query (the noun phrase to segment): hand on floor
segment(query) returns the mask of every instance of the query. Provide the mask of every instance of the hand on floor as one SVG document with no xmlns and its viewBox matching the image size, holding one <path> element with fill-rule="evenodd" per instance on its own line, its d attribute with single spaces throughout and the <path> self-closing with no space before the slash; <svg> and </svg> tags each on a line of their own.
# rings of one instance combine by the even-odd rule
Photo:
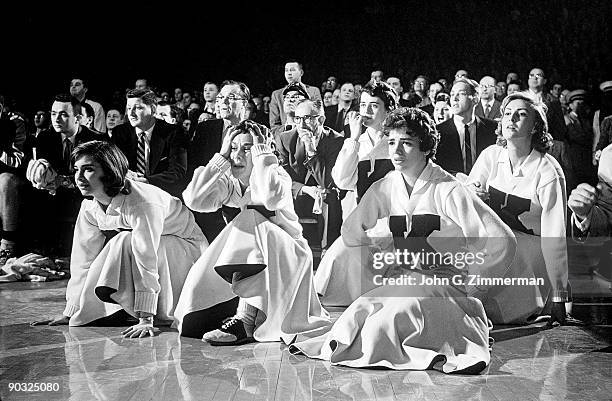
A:
<svg viewBox="0 0 612 401">
<path fill-rule="evenodd" d="M 161 330 L 155 327 L 154 327 L 152 323 L 144 323 L 140 323 L 135 325 L 123 331 L 122 332 L 123 337 L 128 338 L 142 338 L 148 335 L 152 337 L 156 334 L 155 333 Z"/>
<path fill-rule="evenodd" d="M 70 318 L 66 316 L 62 315 L 51 319 L 50 319 L 39 321 L 35 321 L 30 323 L 31 326 L 46 325 L 52 326 L 59 325 L 68 325 L 69 323 Z"/>
</svg>

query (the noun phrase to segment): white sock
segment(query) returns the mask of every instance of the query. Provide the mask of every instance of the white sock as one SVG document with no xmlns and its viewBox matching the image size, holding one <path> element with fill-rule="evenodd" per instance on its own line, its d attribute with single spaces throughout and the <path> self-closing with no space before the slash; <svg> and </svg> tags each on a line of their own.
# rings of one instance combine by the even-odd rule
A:
<svg viewBox="0 0 612 401">
<path fill-rule="evenodd" d="M 238 305 L 235 316 L 243 322 L 248 335 L 252 336 L 254 328 L 255 323 L 255 319 L 257 314 L 258 309 L 253 306 L 249 304 L 241 298 Z"/>
</svg>

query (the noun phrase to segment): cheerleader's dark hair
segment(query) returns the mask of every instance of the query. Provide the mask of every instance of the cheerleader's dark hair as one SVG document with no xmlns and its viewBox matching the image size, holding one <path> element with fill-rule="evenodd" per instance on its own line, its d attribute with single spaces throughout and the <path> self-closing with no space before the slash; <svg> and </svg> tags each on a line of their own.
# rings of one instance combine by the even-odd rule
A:
<svg viewBox="0 0 612 401">
<path fill-rule="evenodd" d="M 387 112 L 394 110 L 398 106 L 399 102 L 399 97 L 396 91 L 388 84 L 382 81 L 378 82 L 374 82 L 370 81 L 362 89 L 362 94 L 367 93 L 373 97 L 377 97 L 382 100 L 384 105 Z"/>
<path fill-rule="evenodd" d="M 515 92 L 504 99 L 500 107 L 502 117 L 495 132 L 497 136 L 496 144 L 503 147 L 507 147 L 507 141 L 502 134 L 502 122 L 505 109 L 510 102 L 517 99 L 525 101 L 535 113 L 535 122 L 532 131 L 531 148 L 536 150 L 541 153 L 545 153 L 553 147 L 553 140 L 552 136 L 548 131 L 548 125 L 546 116 L 547 106 L 537 100 L 530 94 L 526 92 Z"/>
<path fill-rule="evenodd" d="M 235 129 L 244 134 L 253 134 L 258 127 L 265 139 L 265 144 L 271 148 L 273 154 L 280 160 L 280 154 L 274 136 L 269 128 L 252 120 L 244 120 L 237 125 Z"/>
<path fill-rule="evenodd" d="M 121 150 L 114 144 L 109 142 L 96 140 L 83 143 L 77 146 L 72 152 L 70 162 L 71 169 L 73 169 L 76 161 L 83 157 L 88 156 L 100 164 L 104 174 L 101 180 L 104 185 L 104 189 L 106 194 L 111 197 L 115 197 L 120 193 L 128 195 L 131 192 L 129 182 L 126 178 L 128 172 L 129 166 L 128 160 Z"/>
<path fill-rule="evenodd" d="M 395 129 L 406 128 L 409 132 L 414 132 L 419 140 L 419 149 L 423 152 L 429 152 L 427 158 L 434 160 L 438 144 L 440 139 L 440 135 L 436 129 L 436 125 L 432 118 L 425 112 L 419 108 L 407 108 L 403 107 L 395 110 L 388 114 L 383 123 L 384 134 L 388 136 L 390 130 Z"/>
</svg>

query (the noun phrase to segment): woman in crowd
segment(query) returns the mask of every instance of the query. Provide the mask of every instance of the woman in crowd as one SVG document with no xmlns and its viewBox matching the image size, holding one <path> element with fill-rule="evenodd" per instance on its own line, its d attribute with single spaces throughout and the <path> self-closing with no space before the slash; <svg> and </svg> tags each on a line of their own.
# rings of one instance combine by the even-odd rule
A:
<svg viewBox="0 0 612 401">
<path fill-rule="evenodd" d="M 566 319 L 565 304 L 568 300 L 568 262 L 566 242 L 566 206 L 567 202 L 565 178 L 559 163 L 546 152 L 552 145 L 552 138 L 548 131 L 545 106 L 524 92 L 517 92 L 506 96 L 501 105 L 502 117 L 497 130 L 498 139 L 496 145 L 492 145 L 483 151 L 475 163 L 468 179 L 469 186 L 483 199 L 487 200 L 489 205 L 513 231 L 517 239 L 517 254 L 507 277 L 541 279 L 542 284 L 538 286 L 528 285 L 500 286 L 491 291 L 485 305 L 488 316 L 496 323 L 524 323 L 544 313 L 552 313 L 551 321 L 563 323 Z"/>
<path fill-rule="evenodd" d="M 360 98 L 359 112 L 348 112 L 348 119 L 351 136 L 345 140 L 332 171 L 332 177 L 339 189 L 349 190 L 342 203 L 344 220 L 354 210 L 359 200 L 373 183 L 394 169 L 389 159 L 387 139 L 383 134 L 383 121 L 390 112 L 395 109 L 398 100 L 395 91 L 387 84 L 383 82 L 368 83 L 363 89 Z M 374 272 L 363 268 L 362 251 L 358 248 L 347 247 L 340 237 L 330 247 L 322 258 L 314 278 L 315 288 L 320 295 L 323 305 L 336 306 L 347 306 L 370 287 L 363 285 L 371 282 L 371 276 Z M 377 236 L 380 230 L 375 229 L 370 233 L 373 237 Z"/>
<path fill-rule="evenodd" d="M 433 117 L 436 124 L 439 124 L 453 117 L 450 111 L 450 96 L 445 93 L 439 93 L 436 97 L 435 101 Z"/>
<path fill-rule="evenodd" d="M 72 153 L 71 163 L 74 167 L 75 183 L 85 199 L 82 203 L 75 227 L 70 269 L 71 274 L 66 293 L 67 302 L 63 315 L 52 320 L 34 324 L 67 324 L 77 326 L 88 324 L 122 310 L 139 319 L 139 323 L 124 331 L 124 336 L 139 337 L 155 334 L 154 321 L 164 325 L 172 322 L 172 316 L 188 271 L 208 244 L 192 215 L 179 199 L 151 185 L 127 179 L 128 161 L 116 145 L 100 141 L 91 141 L 78 146 Z"/>
<path fill-rule="evenodd" d="M 325 335 L 294 344 L 290 351 L 352 367 L 385 367 L 395 369 L 439 369 L 445 372 L 479 373 L 489 362 L 488 321 L 481 302 L 491 287 L 486 283 L 468 281 L 469 277 L 502 277 L 513 259 L 516 244 L 512 233 L 486 205 L 448 173 L 432 162 L 439 139 L 434 123 L 425 111 L 415 108 L 402 108 L 392 112 L 385 121 L 385 129 L 388 134 L 388 152 L 395 169 L 370 187 L 342 227 L 342 238 L 347 246 L 358 247 L 369 246 L 374 260 L 373 268 L 380 268 L 380 262 L 390 264 L 395 272 L 387 271 L 385 277 L 375 277 L 376 287 L 354 301 Z M 380 253 L 376 241 L 366 231 L 377 225 L 381 218 L 388 223 L 387 235 L 394 244 L 391 253 Z M 422 256 L 408 260 L 388 257 L 412 251 Z M 469 252 L 481 259 L 467 258 Z"/>
<path fill-rule="evenodd" d="M 240 208 L 241 212 L 227 225 L 190 271 L 175 313 L 181 335 L 202 339 L 214 345 L 232 345 L 255 341 L 277 341 L 281 339 L 290 344 L 298 334 L 314 335 L 331 325 L 327 313 L 321 306 L 312 283 L 312 253 L 304 237 L 294 209 L 291 191 L 291 179 L 272 152 L 273 140 L 266 127 L 247 120 L 230 130 L 224 139 L 220 152 L 213 157 L 208 164 L 197 168 L 191 181 L 183 194 L 187 206 L 196 211 L 207 212 L 217 210 L 223 205 Z"/>
</svg>

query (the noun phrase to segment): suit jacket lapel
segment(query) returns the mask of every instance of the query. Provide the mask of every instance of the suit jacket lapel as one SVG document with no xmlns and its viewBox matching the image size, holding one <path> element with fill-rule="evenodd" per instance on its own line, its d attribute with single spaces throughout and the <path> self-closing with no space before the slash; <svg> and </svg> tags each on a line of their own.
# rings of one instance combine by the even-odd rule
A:
<svg viewBox="0 0 612 401">
<path fill-rule="evenodd" d="M 128 156 L 130 166 L 136 171 L 137 159 L 137 153 L 138 141 L 135 127 L 129 125 L 128 130 L 129 128 L 129 150 L 130 154 L 126 156 Z"/>
<path fill-rule="evenodd" d="M 297 130 L 293 130 L 290 141 L 290 148 L 294 159 L 293 163 L 297 176 L 300 181 L 304 181 L 306 174 L 306 169 L 304 165 L 306 158 L 305 146 L 299 138 L 297 132 Z"/>
<path fill-rule="evenodd" d="M 149 160 L 149 174 L 152 174 L 155 170 L 160 159 L 163 149 L 164 144 L 161 131 L 163 130 L 159 121 L 157 121 L 152 132 L 151 139 L 149 146 L 150 147 Z"/>
<path fill-rule="evenodd" d="M 483 136 L 484 134 L 483 120 L 476 116 L 476 157 L 480 154 L 483 149 L 483 143 L 485 143 L 485 141 Z"/>
<path fill-rule="evenodd" d="M 493 103 L 493 104 L 490 115 L 491 117 L 491 119 L 495 119 L 496 117 L 500 116 L 501 112 L 500 110 L 501 104 L 502 103 L 497 100 L 496 99 Z"/>
<path fill-rule="evenodd" d="M 474 111 L 474 114 L 480 114 L 484 115 L 485 113 L 485 111 L 482 106 L 482 103 L 479 101 Z"/>
<path fill-rule="evenodd" d="M 463 171 L 464 169 L 463 157 L 461 149 L 462 149 L 462 145 L 460 142 L 460 138 L 456 127 L 453 119 L 452 118 L 446 121 L 450 122 L 449 123 L 450 133 L 453 138 L 449 138 L 453 143 L 452 147 L 455 160 L 459 169 L 459 171 Z"/>
</svg>

